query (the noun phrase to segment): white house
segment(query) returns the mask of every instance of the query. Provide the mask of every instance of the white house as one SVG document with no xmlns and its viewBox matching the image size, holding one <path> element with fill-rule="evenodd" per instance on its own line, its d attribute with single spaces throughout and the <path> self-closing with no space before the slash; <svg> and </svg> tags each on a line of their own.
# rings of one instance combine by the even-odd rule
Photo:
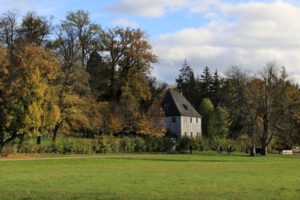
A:
<svg viewBox="0 0 300 200">
<path fill-rule="evenodd" d="M 178 138 L 185 136 L 193 137 L 202 136 L 201 116 L 193 107 L 183 95 L 173 90 L 168 90 L 166 93 L 162 102 L 162 107 L 165 113 L 165 119 L 166 127 L 171 133 L 176 134 Z"/>
</svg>

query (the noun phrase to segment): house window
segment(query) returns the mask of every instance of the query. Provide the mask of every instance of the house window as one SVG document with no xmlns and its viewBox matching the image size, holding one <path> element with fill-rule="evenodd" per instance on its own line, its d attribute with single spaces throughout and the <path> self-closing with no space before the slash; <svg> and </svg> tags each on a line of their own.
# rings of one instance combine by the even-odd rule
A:
<svg viewBox="0 0 300 200">
<path fill-rule="evenodd" d="M 185 132 L 184 135 L 187 136 L 187 132 Z"/>
<path fill-rule="evenodd" d="M 196 118 L 196 123 L 198 123 L 198 118 Z"/>
<path fill-rule="evenodd" d="M 190 121 L 192 124 L 192 118 L 191 116 Z"/>
<path fill-rule="evenodd" d="M 188 106 L 184 104 L 182 104 L 184 109 L 187 110 L 188 110 Z"/>
<path fill-rule="evenodd" d="M 193 137 L 193 133 L 191 131 L 190 136 Z"/>
<path fill-rule="evenodd" d="M 172 117 L 172 123 L 176 123 L 176 117 Z"/>
</svg>

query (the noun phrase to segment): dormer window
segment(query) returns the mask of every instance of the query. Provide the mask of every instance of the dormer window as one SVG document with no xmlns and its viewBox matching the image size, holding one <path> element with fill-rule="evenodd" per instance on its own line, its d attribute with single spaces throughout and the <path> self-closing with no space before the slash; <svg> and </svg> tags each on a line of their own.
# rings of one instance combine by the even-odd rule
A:
<svg viewBox="0 0 300 200">
<path fill-rule="evenodd" d="M 187 110 L 188 110 L 188 106 L 184 104 L 182 104 L 184 109 Z"/>
</svg>

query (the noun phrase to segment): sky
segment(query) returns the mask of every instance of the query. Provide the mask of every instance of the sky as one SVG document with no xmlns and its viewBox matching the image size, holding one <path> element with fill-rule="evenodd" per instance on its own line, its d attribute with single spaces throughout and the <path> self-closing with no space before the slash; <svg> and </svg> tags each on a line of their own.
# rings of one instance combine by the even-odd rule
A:
<svg viewBox="0 0 300 200">
<path fill-rule="evenodd" d="M 148 38 L 152 45 L 153 51 L 159 58 L 159 63 L 153 65 L 152 74 L 160 80 L 173 84 L 185 59 L 193 69 L 196 74 L 200 74 L 206 65 L 213 71 L 217 69 L 219 73 L 224 74 L 233 66 L 238 66 L 254 74 L 258 73 L 268 62 L 273 62 L 280 66 L 284 66 L 294 81 L 300 82 L 300 1 L 296 0 L 206 0 L 50 0 L 0 0 L 0 12 L 2 13 L 8 10 L 17 10 L 21 16 L 30 11 L 35 12 L 39 15 L 48 17 L 52 16 L 55 25 L 65 18 L 68 11 L 83 9 L 89 12 L 93 23 L 99 23 L 104 28 L 111 28 L 115 26 L 139 28 L 146 32 Z"/>
</svg>

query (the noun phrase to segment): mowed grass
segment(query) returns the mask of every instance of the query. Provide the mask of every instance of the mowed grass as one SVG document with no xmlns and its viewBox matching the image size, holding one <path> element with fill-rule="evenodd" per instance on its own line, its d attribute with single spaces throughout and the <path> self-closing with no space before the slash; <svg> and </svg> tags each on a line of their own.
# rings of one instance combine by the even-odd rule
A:
<svg viewBox="0 0 300 200">
<path fill-rule="evenodd" d="M 271 155 L 267 157 L 251 157 L 243 155 L 215 155 L 215 153 L 199 153 L 190 155 L 123 155 L 116 157 L 90 158 L 78 159 L 54 160 L 0 161 L 0 199 L 300 199 L 300 156 L 293 156 Z"/>
</svg>

